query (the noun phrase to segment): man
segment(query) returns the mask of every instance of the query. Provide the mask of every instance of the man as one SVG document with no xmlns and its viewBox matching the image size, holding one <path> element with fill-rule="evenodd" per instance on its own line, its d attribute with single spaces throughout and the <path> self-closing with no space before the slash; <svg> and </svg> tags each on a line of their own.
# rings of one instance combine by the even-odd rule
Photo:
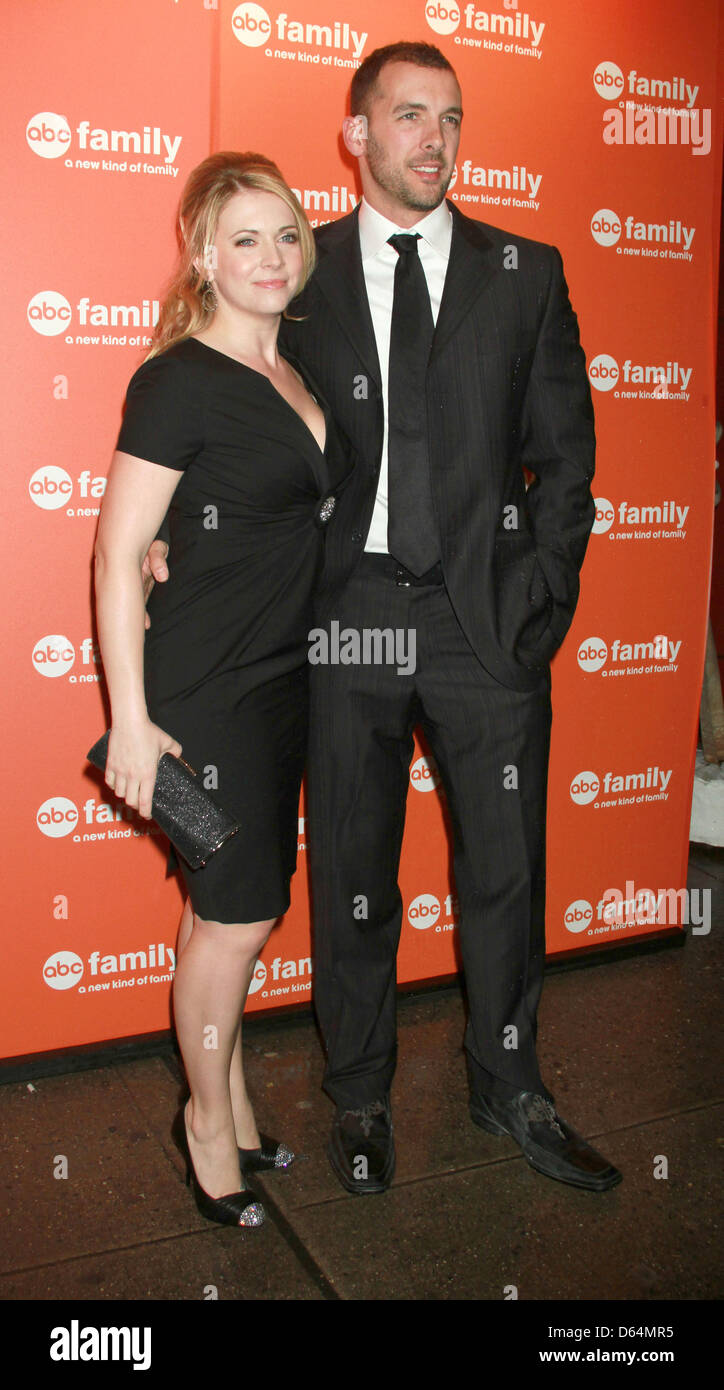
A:
<svg viewBox="0 0 724 1390">
<path fill-rule="evenodd" d="M 353 213 L 317 231 L 318 267 L 279 334 L 281 349 L 297 354 L 321 387 L 358 456 L 353 481 L 340 496 L 329 532 L 317 621 L 354 629 L 415 630 L 415 671 L 379 664 L 313 665 L 308 800 L 314 917 L 315 1001 L 328 1056 L 324 1085 L 337 1107 L 328 1153 L 344 1189 L 363 1195 L 386 1190 L 395 1162 L 390 1096 L 396 1053 L 396 955 L 403 913 L 397 878 L 415 725 L 421 726 L 438 766 L 451 813 L 469 1017 L 465 1038 L 473 1121 L 488 1132 L 513 1135 L 533 1168 L 572 1185 L 603 1192 L 622 1175 L 561 1119 L 539 1073 L 535 1044 L 544 955 L 546 785 L 551 714 L 549 661 L 569 627 L 578 595 L 578 576 L 593 520 L 594 427 L 585 361 L 557 250 L 469 219 L 445 199 L 459 144 L 462 102 L 454 70 L 433 45 L 400 43 L 372 52 L 352 78 L 352 114 L 342 126 L 347 148 L 359 163 L 364 199 Z M 526 492 L 524 468 L 535 478 Z"/>
</svg>

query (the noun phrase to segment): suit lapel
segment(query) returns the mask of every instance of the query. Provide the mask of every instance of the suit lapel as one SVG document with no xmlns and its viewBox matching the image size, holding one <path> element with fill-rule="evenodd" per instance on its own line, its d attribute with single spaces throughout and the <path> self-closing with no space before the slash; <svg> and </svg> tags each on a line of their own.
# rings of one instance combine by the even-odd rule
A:
<svg viewBox="0 0 724 1390">
<path fill-rule="evenodd" d="M 498 268 L 492 260 L 493 243 L 481 226 L 463 215 L 451 201 L 446 200 L 453 216 L 453 224 L 450 254 L 441 303 L 431 349 L 431 358 L 452 337 L 463 317 L 467 314 Z"/>
<path fill-rule="evenodd" d="M 325 228 L 325 240 L 319 247 L 319 259 L 314 274 L 314 280 L 373 379 L 381 391 L 381 375 L 374 332 L 364 278 L 358 230 L 359 205 L 352 214 Z M 450 253 L 441 303 L 431 350 L 431 358 L 449 340 L 499 267 L 493 260 L 493 243 L 481 225 L 464 216 L 451 200 L 446 200 L 454 217 Z"/>
<path fill-rule="evenodd" d="M 320 254 L 313 280 L 324 295 L 355 350 L 362 358 L 368 371 L 380 390 L 383 388 L 374 332 L 364 278 L 358 231 L 358 207 L 353 213 L 326 229 L 325 243 L 319 247 Z"/>
</svg>

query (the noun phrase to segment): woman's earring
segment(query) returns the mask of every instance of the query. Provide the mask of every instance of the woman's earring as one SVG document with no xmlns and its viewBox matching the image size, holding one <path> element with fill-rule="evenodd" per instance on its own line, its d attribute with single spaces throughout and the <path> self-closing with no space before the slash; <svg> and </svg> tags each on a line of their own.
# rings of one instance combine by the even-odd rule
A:
<svg viewBox="0 0 724 1390">
<path fill-rule="evenodd" d="M 216 298 L 213 283 L 209 281 L 203 281 L 201 288 L 201 298 L 204 309 L 208 312 L 213 312 L 216 307 Z"/>
</svg>

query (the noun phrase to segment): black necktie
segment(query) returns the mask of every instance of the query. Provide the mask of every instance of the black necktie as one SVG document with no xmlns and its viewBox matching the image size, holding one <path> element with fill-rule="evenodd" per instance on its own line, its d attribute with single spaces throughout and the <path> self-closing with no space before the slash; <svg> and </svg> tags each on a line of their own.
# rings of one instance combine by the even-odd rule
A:
<svg viewBox="0 0 724 1390">
<path fill-rule="evenodd" d="M 441 558 L 432 501 L 429 470 L 426 411 L 426 371 L 434 329 L 434 324 L 428 289 L 417 246 L 419 234 L 394 234 L 388 240 L 399 255 L 395 269 L 388 384 L 388 547 L 392 556 L 417 576 L 424 574 Z"/>
</svg>

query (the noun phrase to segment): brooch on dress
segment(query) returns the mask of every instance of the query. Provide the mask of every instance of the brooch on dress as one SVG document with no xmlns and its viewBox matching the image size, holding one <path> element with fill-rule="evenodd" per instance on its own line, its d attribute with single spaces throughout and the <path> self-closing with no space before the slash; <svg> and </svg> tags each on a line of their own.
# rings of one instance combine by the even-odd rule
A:
<svg viewBox="0 0 724 1390">
<path fill-rule="evenodd" d="M 323 499 L 318 508 L 316 514 L 316 520 L 320 526 L 325 526 L 329 521 L 335 509 L 336 503 L 336 497 L 333 495 L 329 495 Z"/>
</svg>

